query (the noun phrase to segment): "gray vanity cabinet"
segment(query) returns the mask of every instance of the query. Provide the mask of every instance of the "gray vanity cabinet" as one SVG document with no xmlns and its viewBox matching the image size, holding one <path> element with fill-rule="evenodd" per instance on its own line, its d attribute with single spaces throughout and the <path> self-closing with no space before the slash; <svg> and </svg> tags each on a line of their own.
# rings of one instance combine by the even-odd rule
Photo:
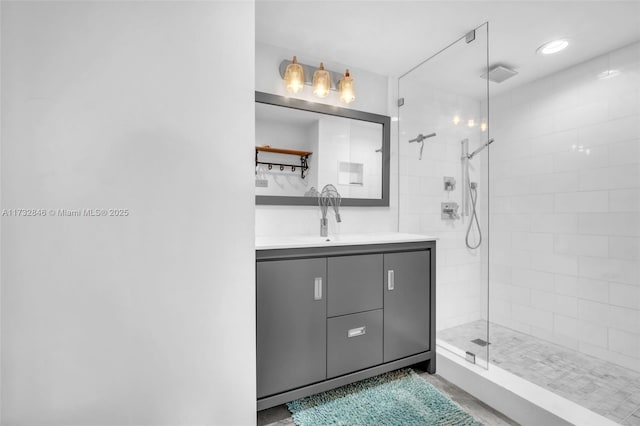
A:
<svg viewBox="0 0 640 426">
<path fill-rule="evenodd" d="M 415 251 L 409 252 L 384 254 L 385 281 L 384 290 L 384 363 L 428 350 L 430 346 L 430 332 L 429 328 L 430 302 L 429 286 L 425 284 L 425 278 L 430 276 L 430 266 L 429 251 Z"/>
<path fill-rule="evenodd" d="M 257 264 L 257 391 L 258 398 L 323 380 L 326 378 L 326 303 L 325 289 L 326 275 L 326 258 L 314 258 L 261 262 Z"/>
<path fill-rule="evenodd" d="M 435 372 L 435 241 L 256 250 L 257 315 L 257 405 L 260 410 L 397 369 L 420 363 L 431 373 Z"/>
</svg>

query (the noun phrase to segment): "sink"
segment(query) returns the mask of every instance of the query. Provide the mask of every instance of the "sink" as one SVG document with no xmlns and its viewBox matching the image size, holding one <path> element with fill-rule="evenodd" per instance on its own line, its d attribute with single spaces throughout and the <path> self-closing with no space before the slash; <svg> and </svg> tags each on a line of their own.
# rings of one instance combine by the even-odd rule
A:
<svg viewBox="0 0 640 426">
<path fill-rule="evenodd" d="M 438 238 L 430 236 L 416 234 L 389 232 L 383 233 L 336 234 L 328 237 L 322 237 L 314 235 L 300 235 L 256 237 L 255 246 L 257 250 L 296 248 L 312 247 L 331 246 L 357 245 L 372 244 L 398 243 L 407 242 L 433 241 Z"/>
</svg>

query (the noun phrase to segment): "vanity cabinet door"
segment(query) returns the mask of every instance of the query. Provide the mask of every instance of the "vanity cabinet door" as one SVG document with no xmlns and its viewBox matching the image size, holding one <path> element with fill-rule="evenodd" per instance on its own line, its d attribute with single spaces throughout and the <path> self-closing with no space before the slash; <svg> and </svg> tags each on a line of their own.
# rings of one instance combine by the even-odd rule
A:
<svg viewBox="0 0 640 426">
<path fill-rule="evenodd" d="M 429 350 L 430 304 L 430 259 L 429 252 L 425 250 L 384 254 L 384 363 Z"/>
<path fill-rule="evenodd" d="M 326 258 L 321 258 L 289 260 L 263 261 L 257 263 L 257 394 L 259 398 L 324 380 L 326 375 Z"/>
</svg>

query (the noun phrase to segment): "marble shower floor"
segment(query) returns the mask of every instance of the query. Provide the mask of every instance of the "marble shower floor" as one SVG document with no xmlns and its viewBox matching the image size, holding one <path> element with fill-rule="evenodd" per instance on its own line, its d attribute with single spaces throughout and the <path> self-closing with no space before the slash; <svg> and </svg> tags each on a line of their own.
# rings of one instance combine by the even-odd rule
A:
<svg viewBox="0 0 640 426">
<path fill-rule="evenodd" d="M 499 325 L 491 323 L 489 338 L 489 362 L 533 383 L 581 405 L 622 425 L 640 425 L 640 373 L 575 351 Z M 480 320 L 437 332 L 437 337 L 458 348 L 475 353 L 477 358 L 486 360 L 488 347 L 470 342 L 476 338 L 487 339 L 487 322 Z"/>
</svg>

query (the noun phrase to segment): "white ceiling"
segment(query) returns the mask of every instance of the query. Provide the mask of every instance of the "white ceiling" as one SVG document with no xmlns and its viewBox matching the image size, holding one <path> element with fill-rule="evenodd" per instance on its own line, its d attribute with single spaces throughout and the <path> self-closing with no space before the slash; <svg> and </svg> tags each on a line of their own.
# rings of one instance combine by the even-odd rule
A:
<svg viewBox="0 0 640 426">
<path fill-rule="evenodd" d="M 640 0 L 616 1 L 362 1 L 256 0 L 256 41 L 290 49 L 387 76 L 400 76 L 472 29 L 489 22 L 490 65 L 501 63 L 515 68 L 520 74 L 499 85 L 492 83 L 492 94 L 531 81 L 631 43 L 640 40 Z M 559 54 L 543 57 L 534 52 L 544 42 L 558 38 L 570 38 L 571 46 Z M 478 63 L 467 65 L 463 58 L 459 58 L 447 68 L 479 67 Z M 480 76 L 474 68 L 473 74 Z"/>
</svg>

